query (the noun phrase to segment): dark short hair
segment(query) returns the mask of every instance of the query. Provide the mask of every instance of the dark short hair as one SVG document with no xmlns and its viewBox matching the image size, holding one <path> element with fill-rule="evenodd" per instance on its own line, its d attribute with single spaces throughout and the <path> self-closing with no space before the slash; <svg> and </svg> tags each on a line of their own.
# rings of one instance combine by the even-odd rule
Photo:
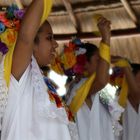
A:
<svg viewBox="0 0 140 140">
<path fill-rule="evenodd" d="M 98 52 L 98 47 L 96 45 L 89 43 L 82 43 L 84 44 L 80 45 L 81 48 L 85 48 L 86 50 L 86 55 L 87 61 L 90 61 L 91 57 L 96 53 Z"/>
<path fill-rule="evenodd" d="M 131 66 L 133 74 L 136 75 L 140 70 L 140 64 L 132 63 Z"/>
<path fill-rule="evenodd" d="M 46 20 L 44 22 L 39 29 L 34 40 L 35 45 L 36 44 L 39 44 L 39 38 L 38 34 L 42 32 L 44 26 L 47 25 L 51 26 L 49 22 Z"/>
</svg>

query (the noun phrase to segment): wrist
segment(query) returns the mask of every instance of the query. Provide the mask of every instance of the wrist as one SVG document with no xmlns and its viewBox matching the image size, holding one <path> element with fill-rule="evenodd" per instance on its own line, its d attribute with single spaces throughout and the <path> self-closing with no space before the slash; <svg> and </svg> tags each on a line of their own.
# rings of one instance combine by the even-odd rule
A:
<svg viewBox="0 0 140 140">
<path fill-rule="evenodd" d="M 102 38 L 101 42 L 102 42 L 108 45 L 109 47 L 110 45 L 110 38 Z"/>
</svg>

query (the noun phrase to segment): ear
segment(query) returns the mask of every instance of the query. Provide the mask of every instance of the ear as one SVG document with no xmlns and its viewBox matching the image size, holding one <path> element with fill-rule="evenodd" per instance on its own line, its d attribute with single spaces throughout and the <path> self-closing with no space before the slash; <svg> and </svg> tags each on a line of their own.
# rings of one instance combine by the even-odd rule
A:
<svg viewBox="0 0 140 140">
<path fill-rule="evenodd" d="M 35 42 L 34 46 L 33 51 L 34 56 L 37 57 L 38 56 L 39 48 L 37 44 Z"/>
<path fill-rule="evenodd" d="M 95 58 L 97 61 L 101 58 L 100 57 L 99 53 L 97 53 L 95 54 Z"/>
<path fill-rule="evenodd" d="M 135 76 L 136 81 L 139 82 L 140 82 L 140 70 Z"/>
</svg>

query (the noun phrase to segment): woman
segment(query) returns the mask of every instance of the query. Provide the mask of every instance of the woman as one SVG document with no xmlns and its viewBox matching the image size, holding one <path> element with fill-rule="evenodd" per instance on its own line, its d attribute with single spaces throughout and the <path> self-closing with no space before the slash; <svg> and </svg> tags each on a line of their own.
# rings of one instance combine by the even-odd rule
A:
<svg viewBox="0 0 140 140">
<path fill-rule="evenodd" d="M 131 64 L 131 67 L 130 65 L 127 61 L 127 60 L 118 56 L 114 56 L 113 58 L 112 56 L 112 62 L 115 63 L 120 61 L 124 63 L 126 65 L 119 67 L 120 71 L 124 74 L 126 79 L 128 90 L 125 106 L 124 105 L 125 109 L 123 116 L 122 122 L 123 126 L 123 134 L 122 139 L 125 140 L 139 140 L 140 136 L 139 130 L 140 126 L 140 91 L 140 65 L 138 64 Z"/>
<path fill-rule="evenodd" d="M 109 72 L 110 52 L 109 53 L 110 45 L 110 21 L 109 21 L 103 17 L 100 17 L 98 21 L 98 27 L 102 37 L 101 44 L 100 48 L 98 49 L 95 45 L 88 43 L 83 44 L 82 48 L 86 49 L 86 58 L 87 60 L 85 66 L 85 70 L 87 74 L 87 78 L 81 78 L 81 80 L 76 81 L 74 85 L 72 81 L 72 83 L 74 86 L 71 90 L 70 95 L 67 102 L 70 107 L 70 108 L 74 113 L 76 117 L 76 121 L 80 138 L 80 140 L 111 140 L 115 139 L 115 137 L 113 131 L 112 123 L 109 114 L 101 103 L 100 100 L 100 91 L 104 88 L 108 81 L 109 76 Z M 95 75 L 94 73 L 96 73 L 96 77 Z"/>
<path fill-rule="evenodd" d="M 50 25 L 46 20 L 42 23 L 41 19 L 46 11 L 48 12 L 51 7 L 51 0 L 34 0 L 28 8 L 25 14 L 21 24 L 16 43 L 13 55 L 12 63 L 12 67 L 8 95 L 8 102 L 4 116 L 2 127 L 2 140 L 66 140 L 77 139 L 77 135 L 75 125 L 68 117 L 68 109 L 67 111 L 62 103 L 59 107 L 54 99 L 52 102 L 53 97 L 45 83 L 41 72 L 39 67 L 45 66 L 49 64 L 53 61 L 55 54 L 55 50 L 58 46 L 57 42 L 54 40 L 53 35 L 52 29 Z"/>
</svg>

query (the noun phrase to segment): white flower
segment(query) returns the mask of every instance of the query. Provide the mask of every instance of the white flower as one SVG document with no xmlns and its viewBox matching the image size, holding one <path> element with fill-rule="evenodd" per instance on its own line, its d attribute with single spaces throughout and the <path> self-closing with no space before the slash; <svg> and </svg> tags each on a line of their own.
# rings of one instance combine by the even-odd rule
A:
<svg viewBox="0 0 140 140">
<path fill-rule="evenodd" d="M 118 102 L 112 101 L 110 101 L 109 104 L 109 111 L 113 119 L 117 121 L 120 120 L 121 114 L 124 112 L 124 108 L 119 105 Z"/>
<path fill-rule="evenodd" d="M 86 53 L 86 49 L 82 48 L 79 48 L 79 49 L 75 51 L 76 56 L 81 54 L 85 54 Z"/>
</svg>

